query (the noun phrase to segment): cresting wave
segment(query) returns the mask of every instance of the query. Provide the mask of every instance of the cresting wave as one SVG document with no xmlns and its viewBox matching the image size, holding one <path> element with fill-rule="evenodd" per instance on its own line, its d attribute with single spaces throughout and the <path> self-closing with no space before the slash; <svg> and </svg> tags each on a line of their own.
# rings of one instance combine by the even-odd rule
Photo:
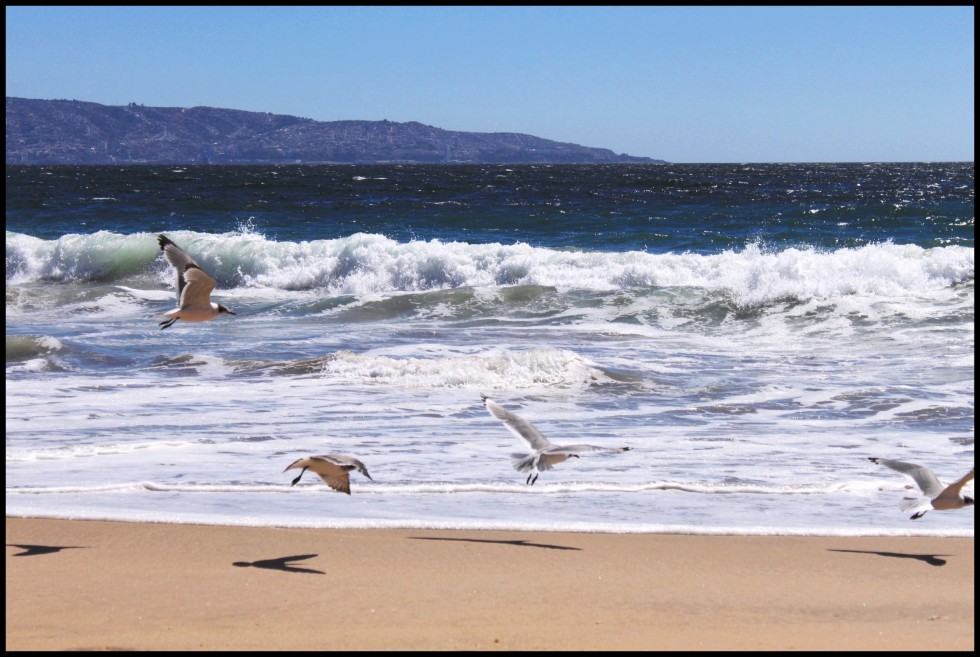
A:
<svg viewBox="0 0 980 657">
<path fill-rule="evenodd" d="M 62 343 L 54 337 L 39 335 L 26 335 L 16 336 L 6 335 L 6 362 L 29 360 L 50 355 L 63 349 Z"/>
<path fill-rule="evenodd" d="M 368 382 L 420 387 L 483 387 L 487 389 L 519 389 L 536 386 L 547 386 L 555 388 L 578 387 L 609 381 L 608 377 L 594 364 L 571 351 L 555 349 L 536 349 L 527 351 L 503 351 L 486 355 L 466 355 L 431 358 L 395 358 L 387 356 L 372 356 L 343 351 L 325 360 L 320 374 L 333 380 L 339 379 L 359 383 Z"/>
<path fill-rule="evenodd" d="M 326 378 L 335 383 L 383 384 L 424 388 L 467 388 L 491 390 L 522 389 L 541 386 L 558 389 L 581 388 L 622 380 L 622 375 L 606 372 L 593 362 L 570 350 L 547 348 L 522 350 L 498 349 L 479 353 L 435 356 L 425 358 L 380 354 L 361 354 L 343 350 L 320 357 L 280 361 L 228 360 L 212 355 L 179 354 L 141 363 L 120 360 L 119 365 L 133 371 L 184 371 L 213 376 Z M 20 368 L 38 371 L 69 368 L 62 357 L 51 355 L 47 345 L 53 338 L 7 338 L 7 364 L 21 363 Z M 98 353 L 90 354 L 82 352 L 80 358 L 98 358 Z"/>
<path fill-rule="evenodd" d="M 310 291 L 331 296 L 402 293 L 467 288 L 538 286 L 596 291 L 648 288 L 694 288 L 725 292 L 746 307 L 787 299 L 806 300 L 862 295 L 891 298 L 932 293 L 974 280 L 974 249 L 955 246 L 929 248 L 888 242 L 828 251 L 804 246 L 770 250 L 759 244 L 715 254 L 581 251 L 536 247 L 521 243 L 510 245 L 431 241 L 399 242 L 377 234 L 358 233 L 343 238 L 297 242 L 276 242 L 252 232 L 237 232 L 218 235 L 176 230 L 170 235 L 219 279 L 219 291 L 277 290 Z M 52 241 L 7 231 L 6 280 L 8 286 L 44 282 L 79 284 L 115 284 L 147 289 L 172 287 L 171 271 L 159 256 L 154 233 L 123 235 L 102 231 L 89 235 L 66 235 Z"/>
</svg>

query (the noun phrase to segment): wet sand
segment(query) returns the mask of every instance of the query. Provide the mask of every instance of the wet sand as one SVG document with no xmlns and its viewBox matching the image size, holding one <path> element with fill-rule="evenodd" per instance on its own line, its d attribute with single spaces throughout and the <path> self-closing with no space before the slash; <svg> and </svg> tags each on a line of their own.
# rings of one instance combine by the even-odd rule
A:
<svg viewBox="0 0 980 657">
<path fill-rule="evenodd" d="M 944 650 L 974 651 L 974 538 L 884 537 L 774 537 L 387 529 L 374 530 L 296 529 L 6 518 L 6 650 Z"/>
</svg>

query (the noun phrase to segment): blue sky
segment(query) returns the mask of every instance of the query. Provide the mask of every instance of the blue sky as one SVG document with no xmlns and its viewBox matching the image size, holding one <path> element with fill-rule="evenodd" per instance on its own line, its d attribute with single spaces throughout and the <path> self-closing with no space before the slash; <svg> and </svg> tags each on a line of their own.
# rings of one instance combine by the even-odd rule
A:
<svg viewBox="0 0 980 657">
<path fill-rule="evenodd" d="M 974 160 L 974 7 L 336 7 L 6 7 L 6 96 L 80 100 L 112 105 L 136 104 L 171 107 L 206 106 L 293 115 L 320 120 L 367 120 L 416 121 L 448 130 L 521 133 L 676 162 L 966 161 Z"/>
</svg>

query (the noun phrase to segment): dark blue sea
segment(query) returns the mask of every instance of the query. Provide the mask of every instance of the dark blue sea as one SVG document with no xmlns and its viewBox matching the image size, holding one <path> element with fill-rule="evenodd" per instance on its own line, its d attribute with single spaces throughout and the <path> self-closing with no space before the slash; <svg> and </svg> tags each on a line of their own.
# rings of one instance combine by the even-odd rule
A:
<svg viewBox="0 0 980 657">
<path fill-rule="evenodd" d="M 974 465 L 974 163 L 682 165 L 6 166 L 6 503 L 8 516 L 302 527 L 385 527 L 747 534 L 973 536 L 974 507 L 911 518 L 898 505 L 916 493 L 900 475 L 868 461 L 875 456 L 923 464 L 950 482 Z M 238 313 L 161 330 L 157 322 L 176 305 L 175 275 L 156 243 L 161 233 L 176 242 L 219 282 L 211 298 Z M 532 487 L 510 462 L 525 446 L 483 407 L 481 393 L 532 423 L 552 442 L 633 448 L 627 452 L 588 452 L 543 472 Z M 295 487 L 284 467 L 306 454 L 355 455 L 370 469 L 372 480 L 353 473 L 350 496 L 335 492 L 310 473 Z"/>
</svg>

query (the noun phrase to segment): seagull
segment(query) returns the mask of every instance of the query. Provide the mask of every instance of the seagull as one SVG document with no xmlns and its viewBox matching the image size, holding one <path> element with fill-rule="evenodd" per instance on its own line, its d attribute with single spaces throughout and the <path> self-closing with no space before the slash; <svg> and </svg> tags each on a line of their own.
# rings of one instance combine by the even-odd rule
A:
<svg viewBox="0 0 980 657">
<path fill-rule="evenodd" d="M 565 445 L 558 445 L 551 442 L 541 434 L 539 430 L 529 422 L 507 410 L 482 393 L 481 397 L 490 414 L 503 421 L 507 429 L 530 446 L 533 452 L 529 454 L 514 453 L 510 455 L 513 466 L 518 472 L 530 472 L 525 484 L 533 485 L 537 479 L 540 471 L 550 470 L 556 465 L 572 457 L 579 458 L 579 452 L 612 451 L 616 452 L 629 451 L 631 447 L 612 448 L 585 444 Z"/>
<path fill-rule="evenodd" d="M 225 306 L 210 301 L 210 295 L 218 283 L 177 245 L 164 235 L 158 235 L 158 241 L 161 249 L 169 263 L 174 267 L 177 273 L 177 286 L 178 308 L 163 315 L 168 318 L 160 322 L 161 330 L 168 328 L 179 319 L 189 322 L 198 322 L 210 320 L 222 314 L 237 315 Z"/>
<path fill-rule="evenodd" d="M 965 484 L 974 478 L 975 468 L 971 468 L 967 474 L 948 486 L 942 483 L 930 469 L 911 463 L 874 457 L 867 457 L 870 461 L 897 471 L 914 481 L 922 491 L 924 495 L 918 498 L 907 498 L 899 505 L 903 512 L 913 511 L 912 520 L 920 518 L 929 510 L 947 510 L 958 509 L 974 504 L 974 499 L 961 493 Z"/>
<path fill-rule="evenodd" d="M 303 468 L 299 475 L 294 478 L 291 485 L 295 486 L 300 480 L 307 468 L 319 475 L 321 479 L 333 489 L 351 495 L 350 487 L 349 472 L 355 469 L 368 478 L 373 480 L 363 463 L 359 460 L 350 456 L 330 454 L 305 457 L 297 460 L 285 468 L 284 472 L 292 469 Z"/>
</svg>

